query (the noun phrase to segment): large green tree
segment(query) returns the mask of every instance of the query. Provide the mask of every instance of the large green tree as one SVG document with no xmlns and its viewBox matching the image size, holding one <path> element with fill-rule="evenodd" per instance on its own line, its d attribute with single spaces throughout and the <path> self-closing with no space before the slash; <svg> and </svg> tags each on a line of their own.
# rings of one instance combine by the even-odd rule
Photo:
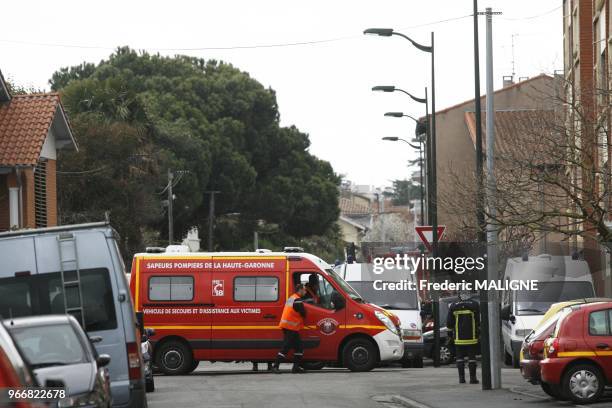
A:
<svg viewBox="0 0 612 408">
<path fill-rule="evenodd" d="M 107 211 L 121 234 L 127 255 L 153 242 L 148 237 L 158 236 L 160 245 L 167 241 L 166 209 L 164 205 L 167 170 L 188 170 L 174 187 L 175 229 L 179 235 L 194 225 L 207 232 L 209 190 L 220 191 L 215 206 L 219 221 L 215 234 L 216 249 L 245 249 L 252 240 L 253 232 L 261 222 L 278 225 L 278 232 L 266 237 L 272 245 L 280 246 L 287 242 L 312 242 L 314 236 L 330 237 L 334 244 L 338 237 L 332 228 L 338 216 L 338 178 L 329 163 L 318 159 L 308 152 L 309 137 L 294 127 L 281 127 L 275 93 L 230 64 L 184 56 L 167 57 L 137 52 L 128 48 L 120 48 L 107 59 L 96 65 L 88 63 L 58 70 L 50 81 L 53 90 L 61 92 L 63 102 L 77 135 L 80 152 L 64 153 L 60 161 L 60 202 L 63 221 L 99 220 Z M 227 214 L 233 214 L 234 222 L 222 222 Z"/>
</svg>

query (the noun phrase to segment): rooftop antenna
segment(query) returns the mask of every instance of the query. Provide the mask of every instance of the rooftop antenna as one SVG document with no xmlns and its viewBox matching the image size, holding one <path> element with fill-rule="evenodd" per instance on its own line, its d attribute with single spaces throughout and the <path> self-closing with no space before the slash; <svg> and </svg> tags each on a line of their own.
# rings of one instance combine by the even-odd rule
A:
<svg viewBox="0 0 612 408">
<path fill-rule="evenodd" d="M 518 37 L 518 34 L 517 33 L 513 33 L 511 36 L 511 43 L 512 59 L 511 64 L 512 62 L 512 80 L 514 83 L 514 78 L 516 74 L 515 69 L 515 44 L 514 40 L 517 35 Z"/>
</svg>

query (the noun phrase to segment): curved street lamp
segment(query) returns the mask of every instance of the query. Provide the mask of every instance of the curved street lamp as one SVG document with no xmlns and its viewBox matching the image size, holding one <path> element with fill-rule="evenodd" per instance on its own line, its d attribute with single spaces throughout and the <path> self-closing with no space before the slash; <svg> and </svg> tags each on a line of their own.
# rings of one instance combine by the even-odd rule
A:
<svg viewBox="0 0 612 408">
<path fill-rule="evenodd" d="M 421 103 L 427 104 L 427 97 L 423 98 L 421 98 L 417 97 L 410 93 L 400 88 L 398 88 L 394 86 L 373 86 L 372 91 L 392 92 L 396 91 L 401 92 L 407 95 L 416 102 Z"/>
<path fill-rule="evenodd" d="M 435 63 L 434 40 L 434 31 L 431 32 L 431 45 L 427 46 L 419 43 L 413 40 L 409 37 L 390 28 L 369 28 L 364 30 L 364 34 L 371 34 L 384 37 L 399 36 L 407 40 L 415 47 L 420 50 L 431 54 L 431 89 L 432 93 L 431 102 L 431 109 L 432 111 L 430 131 L 428 134 L 427 147 L 428 176 L 431 180 L 427 181 L 432 185 L 428 192 L 428 210 L 429 223 L 432 227 L 432 255 L 436 258 L 438 250 L 438 245 L 437 198 L 436 153 L 435 92 Z M 433 311 L 434 317 L 434 351 L 433 355 L 434 367 L 439 367 L 439 350 L 440 342 L 439 323 L 437 294 L 434 293 Z"/>
</svg>

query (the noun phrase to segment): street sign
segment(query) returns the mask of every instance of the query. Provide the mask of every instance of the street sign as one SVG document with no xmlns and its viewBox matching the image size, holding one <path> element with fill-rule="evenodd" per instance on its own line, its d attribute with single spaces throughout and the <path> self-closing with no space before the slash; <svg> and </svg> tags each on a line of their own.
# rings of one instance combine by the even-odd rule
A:
<svg viewBox="0 0 612 408">
<path fill-rule="evenodd" d="M 433 226 L 427 225 L 422 226 L 415 226 L 415 230 L 417 234 L 423 243 L 428 249 L 430 251 L 432 251 L 433 235 Z M 438 225 L 437 236 L 439 242 L 444 234 L 446 226 L 444 225 Z"/>
</svg>

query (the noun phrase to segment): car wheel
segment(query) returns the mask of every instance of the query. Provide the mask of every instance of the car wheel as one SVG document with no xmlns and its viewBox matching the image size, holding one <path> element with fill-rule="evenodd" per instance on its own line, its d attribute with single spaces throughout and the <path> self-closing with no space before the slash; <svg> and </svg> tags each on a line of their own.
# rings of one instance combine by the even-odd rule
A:
<svg viewBox="0 0 612 408">
<path fill-rule="evenodd" d="M 370 371 L 376 366 L 377 360 L 375 347 L 369 340 L 361 338 L 356 338 L 347 342 L 343 350 L 343 363 L 351 371 L 359 372 Z"/>
<path fill-rule="evenodd" d="M 179 375 L 188 373 L 193 363 L 193 359 L 191 351 L 185 343 L 178 341 L 169 341 L 162 344 L 159 348 L 156 354 L 156 364 L 165 375 Z"/>
<path fill-rule="evenodd" d="M 449 365 L 452 361 L 452 355 L 451 351 L 449 347 L 445 345 L 441 345 L 443 346 L 440 346 L 440 364 L 445 365 Z"/>
<path fill-rule="evenodd" d="M 305 362 L 301 364 L 302 367 L 307 370 L 320 370 L 324 368 L 325 364 L 324 362 L 319 362 L 313 361 L 315 362 Z"/>
<path fill-rule="evenodd" d="M 540 384 L 543 391 L 548 395 L 558 400 L 567 400 L 567 397 L 565 397 L 560 386 L 556 384 L 552 384 L 541 382 Z"/>
<path fill-rule="evenodd" d="M 147 379 L 145 383 L 145 389 L 147 393 L 150 393 L 155 391 L 155 387 L 154 380 L 152 377 L 151 379 Z"/>
<path fill-rule="evenodd" d="M 591 403 L 599 399 L 604 390 L 605 384 L 604 379 L 598 367 L 590 364 L 579 364 L 569 369 L 565 374 L 563 378 L 563 390 L 572 401 L 579 404 Z"/>
</svg>

